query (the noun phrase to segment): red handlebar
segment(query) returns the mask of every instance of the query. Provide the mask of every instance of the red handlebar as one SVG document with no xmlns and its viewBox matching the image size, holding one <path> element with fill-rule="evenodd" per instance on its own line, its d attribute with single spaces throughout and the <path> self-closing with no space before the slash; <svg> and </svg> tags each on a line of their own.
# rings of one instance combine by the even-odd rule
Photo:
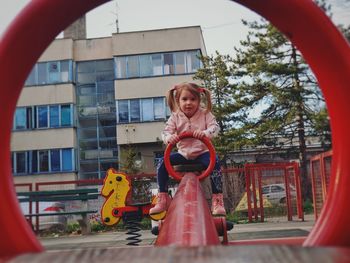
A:
<svg viewBox="0 0 350 263">
<path fill-rule="evenodd" d="M 198 177 L 199 180 L 202 180 L 208 176 L 212 171 L 214 169 L 216 158 L 215 150 L 209 138 L 205 137 L 201 139 L 200 139 L 207 147 L 209 151 L 210 155 L 210 161 L 209 165 L 205 171 L 200 175 Z M 164 160 L 165 166 L 169 174 L 170 175 L 176 180 L 180 181 L 182 178 L 173 168 L 170 162 L 170 153 L 172 149 L 175 145 L 169 143 L 166 148 L 164 155 Z M 180 140 L 186 138 L 194 138 L 193 136 L 193 132 L 185 132 L 179 135 Z"/>
</svg>

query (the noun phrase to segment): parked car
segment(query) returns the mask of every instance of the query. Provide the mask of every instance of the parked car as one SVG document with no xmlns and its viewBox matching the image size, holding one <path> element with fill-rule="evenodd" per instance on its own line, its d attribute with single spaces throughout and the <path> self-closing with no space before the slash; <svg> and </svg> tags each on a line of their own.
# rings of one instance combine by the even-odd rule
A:
<svg viewBox="0 0 350 263">
<path fill-rule="evenodd" d="M 55 227 L 64 228 L 66 225 L 67 219 L 65 215 L 54 215 L 52 216 L 40 216 L 39 219 L 39 230 L 44 230 L 49 229 Z M 39 213 L 46 213 L 63 212 L 65 211 L 65 207 L 64 203 L 60 202 L 39 202 Z M 22 212 L 25 215 L 30 214 L 29 207 L 29 202 L 21 202 L 20 204 Z M 36 213 L 36 202 L 32 202 L 32 213 Z M 36 222 L 36 218 L 34 215 L 32 218 L 31 224 L 34 229 Z"/>
<path fill-rule="evenodd" d="M 285 184 L 272 184 L 268 185 L 262 186 L 262 193 L 263 197 L 266 197 L 271 204 L 282 204 L 286 202 L 286 195 Z M 295 197 L 296 197 L 296 192 L 294 186 L 290 185 L 290 194 L 292 198 Z"/>
</svg>

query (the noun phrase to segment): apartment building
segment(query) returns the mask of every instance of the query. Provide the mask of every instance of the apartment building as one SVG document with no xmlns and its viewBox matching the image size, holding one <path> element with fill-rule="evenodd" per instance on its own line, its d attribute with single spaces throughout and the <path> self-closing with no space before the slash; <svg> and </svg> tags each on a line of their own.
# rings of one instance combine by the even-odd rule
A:
<svg viewBox="0 0 350 263">
<path fill-rule="evenodd" d="M 123 161 L 122 153 L 131 147 L 137 154 L 137 161 L 143 173 L 155 173 L 155 162 L 162 154 L 164 149 L 160 138 L 160 134 L 170 113 L 165 100 L 166 91 L 174 84 L 185 81 L 192 81 L 193 75 L 200 66 L 199 54 L 206 54 L 201 28 L 196 26 L 114 34 L 110 37 L 91 39 L 84 38 L 85 23 L 80 22 L 77 30 L 68 30 L 63 39 L 56 39 L 41 56 L 28 77 L 17 105 L 14 120 L 11 144 L 12 166 L 15 183 L 23 183 L 43 181 L 56 181 L 104 178 L 105 172 L 110 167 L 119 168 Z"/>
</svg>

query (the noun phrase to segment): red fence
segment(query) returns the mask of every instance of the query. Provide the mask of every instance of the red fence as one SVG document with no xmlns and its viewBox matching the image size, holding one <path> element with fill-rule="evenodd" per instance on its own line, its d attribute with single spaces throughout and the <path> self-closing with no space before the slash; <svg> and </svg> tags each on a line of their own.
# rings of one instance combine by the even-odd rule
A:
<svg viewBox="0 0 350 263">
<path fill-rule="evenodd" d="M 247 195 L 248 215 L 249 222 L 253 222 L 253 215 L 255 220 L 263 222 L 267 212 L 276 213 L 276 210 L 286 209 L 287 217 L 289 221 L 293 220 L 293 216 L 296 215 L 299 219 L 304 220 L 304 216 L 302 207 L 301 188 L 300 182 L 299 167 L 298 163 L 293 162 L 291 163 L 249 164 L 245 164 L 246 191 Z"/>
<path fill-rule="evenodd" d="M 223 170 L 225 205 L 232 212 L 244 195 L 252 197 L 246 200 L 247 207 L 246 211 L 250 223 L 253 219 L 263 221 L 265 217 L 271 216 L 271 211 L 276 202 L 279 209 L 282 209 L 283 215 L 287 216 L 288 220 L 292 220 L 296 214 L 300 220 L 304 218 L 301 202 L 301 194 L 299 172 L 299 167 L 297 163 L 272 163 L 268 164 L 247 164 L 242 168 L 236 168 Z M 66 181 L 38 182 L 34 184 L 16 184 L 16 191 L 35 191 L 82 188 L 93 185 L 101 187 L 104 181 L 101 178 L 96 180 L 82 180 Z M 141 174 L 131 176 L 133 183 L 133 201 L 138 202 L 143 202 L 147 201 L 139 198 L 149 198 L 152 194 L 148 191 L 156 185 L 155 174 Z M 74 211 L 76 204 L 70 202 L 67 208 L 68 211 Z M 94 205 L 97 207 L 103 203 L 103 198 L 99 198 Z M 40 217 L 36 217 L 35 223 L 36 229 L 38 229 Z M 36 204 L 34 213 L 39 213 L 39 204 Z M 202 185 L 205 192 L 210 192 L 206 187 L 211 185 Z M 32 204 L 30 204 L 30 213 L 32 213 Z M 269 193 L 266 189 L 272 190 Z M 278 187 L 280 191 L 275 191 Z M 206 199 L 210 200 L 210 196 Z"/>
<path fill-rule="evenodd" d="M 310 159 L 310 167 L 311 175 L 312 189 L 314 209 L 314 214 L 316 220 L 319 215 L 327 196 L 327 192 L 329 184 L 331 172 L 332 150 L 319 154 L 315 156 Z"/>
</svg>

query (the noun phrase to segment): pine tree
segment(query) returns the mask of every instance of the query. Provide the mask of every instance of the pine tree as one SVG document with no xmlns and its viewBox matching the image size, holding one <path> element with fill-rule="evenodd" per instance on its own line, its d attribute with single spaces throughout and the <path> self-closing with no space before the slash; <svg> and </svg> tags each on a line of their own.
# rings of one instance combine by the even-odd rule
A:
<svg viewBox="0 0 350 263">
<path fill-rule="evenodd" d="M 215 148 L 226 166 L 226 159 L 227 153 L 231 150 L 230 143 L 233 139 L 230 133 L 233 126 L 238 120 L 235 116 L 235 113 L 239 110 L 234 103 L 232 94 L 233 86 L 230 84 L 229 79 L 231 75 L 230 66 L 232 58 L 228 55 L 221 55 L 220 53 L 216 52 L 215 56 L 201 56 L 202 67 L 196 73 L 194 79 L 200 80 L 202 85 L 211 91 L 212 95 L 213 109 L 213 113 L 216 118 L 220 128 L 219 136 L 214 140 Z"/>
<path fill-rule="evenodd" d="M 268 146 L 272 149 L 290 147 L 296 144 L 294 150 L 299 156 L 301 176 L 304 192 L 304 198 L 311 196 L 310 189 L 310 183 L 307 178 L 306 169 L 307 165 L 306 150 L 306 136 L 315 134 L 314 120 L 317 115 L 324 107 L 324 100 L 313 74 L 300 53 L 292 43 L 273 26 L 265 20 L 250 22 L 242 22 L 251 29 L 245 41 L 241 41 L 242 48 L 236 48 L 237 55 L 233 60 L 233 76 L 237 85 L 235 96 L 236 103 L 242 106 L 247 112 L 261 108 L 261 112 L 247 119 L 243 129 L 250 132 L 249 140 L 251 144 Z"/>
</svg>

